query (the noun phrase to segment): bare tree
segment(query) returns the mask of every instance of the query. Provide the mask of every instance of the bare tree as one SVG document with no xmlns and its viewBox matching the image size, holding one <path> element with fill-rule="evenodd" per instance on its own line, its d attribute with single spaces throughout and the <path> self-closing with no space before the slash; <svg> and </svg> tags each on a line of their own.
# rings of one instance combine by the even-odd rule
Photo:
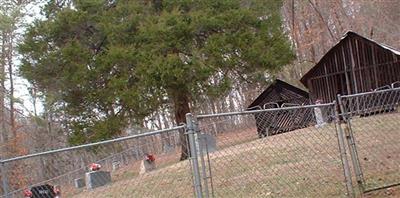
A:
<svg viewBox="0 0 400 198">
<path fill-rule="evenodd" d="M 280 76 L 284 77 L 288 81 L 296 81 L 334 45 L 338 42 L 343 35 L 349 30 L 354 31 L 362 35 L 400 49 L 400 41 L 398 38 L 400 35 L 400 23 L 398 19 L 400 16 L 400 4 L 396 1 L 364 1 L 348 0 L 336 1 L 314 0 L 301 1 L 285 0 L 282 10 L 282 15 L 285 22 L 285 26 L 296 52 L 297 57 L 297 61 L 283 70 Z"/>
</svg>

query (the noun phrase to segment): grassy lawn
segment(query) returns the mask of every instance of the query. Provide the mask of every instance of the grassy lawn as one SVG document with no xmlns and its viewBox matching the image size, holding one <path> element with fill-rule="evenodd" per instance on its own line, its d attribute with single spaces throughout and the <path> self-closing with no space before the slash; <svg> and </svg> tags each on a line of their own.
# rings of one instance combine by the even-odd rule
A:
<svg viewBox="0 0 400 198">
<path fill-rule="evenodd" d="M 352 126 L 362 169 L 365 182 L 365 188 L 368 189 L 375 188 L 399 182 L 400 174 L 399 167 L 400 169 L 400 113 L 392 113 L 388 114 L 379 115 L 362 118 L 356 118 L 352 120 Z"/>
</svg>

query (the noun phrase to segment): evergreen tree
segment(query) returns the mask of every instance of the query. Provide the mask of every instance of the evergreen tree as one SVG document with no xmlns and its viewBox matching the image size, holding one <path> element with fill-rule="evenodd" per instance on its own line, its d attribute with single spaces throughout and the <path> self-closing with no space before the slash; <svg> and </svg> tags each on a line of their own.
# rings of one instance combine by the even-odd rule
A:
<svg viewBox="0 0 400 198">
<path fill-rule="evenodd" d="M 265 1 L 253 0 L 249 1 L 231 0 L 167 0 L 140 1 L 132 0 L 104 1 L 97 0 L 89 1 L 77 0 L 65 7 L 46 6 L 47 20 L 37 21 L 30 27 L 20 48 L 23 58 L 22 74 L 49 97 L 56 98 L 59 107 L 70 118 L 71 142 L 77 144 L 109 138 L 119 133 L 129 120 L 140 122 L 144 117 L 157 110 L 162 104 L 169 103 L 173 105 L 176 124 L 185 123 L 185 113 L 190 112 L 190 105 L 203 95 L 222 95 L 228 91 L 232 83 L 237 81 L 252 82 L 262 81 L 266 75 L 273 73 L 292 60 L 293 56 L 288 40 L 283 32 L 280 14 L 281 2 L 274 0 Z M 183 146 L 181 159 L 187 159 L 188 149 Z M 182 132 L 181 136 L 182 146 L 186 144 L 186 139 Z"/>
</svg>

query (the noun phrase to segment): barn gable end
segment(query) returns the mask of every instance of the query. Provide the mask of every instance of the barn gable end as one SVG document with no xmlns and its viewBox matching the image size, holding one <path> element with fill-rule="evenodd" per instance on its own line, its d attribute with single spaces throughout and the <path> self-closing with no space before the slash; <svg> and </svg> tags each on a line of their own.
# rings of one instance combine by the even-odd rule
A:
<svg viewBox="0 0 400 198">
<path fill-rule="evenodd" d="M 315 122 L 313 116 L 308 115 L 312 115 L 311 108 L 306 110 L 300 110 L 295 112 L 287 111 L 275 111 L 259 112 L 254 114 L 256 120 L 256 124 L 259 137 L 269 136 L 287 132 L 306 127 Z M 272 84 L 249 105 L 248 109 L 264 109 L 282 107 L 285 105 L 302 105 L 309 104 L 309 96 L 307 92 L 280 80 L 274 80 L 276 81 Z"/>
<path fill-rule="evenodd" d="M 277 79 L 273 83 L 248 106 L 249 109 L 257 107 L 263 108 L 263 105 L 267 103 L 292 103 L 301 105 L 302 104 L 308 104 L 309 100 L 309 96 L 308 92 L 287 83 L 281 80 Z"/>
<path fill-rule="evenodd" d="M 338 43 L 327 52 L 315 66 L 302 77 L 301 82 L 309 89 L 311 101 L 321 100 L 323 102 L 330 102 L 334 100 L 338 94 L 345 95 L 371 91 L 380 87 L 388 85 L 395 82 L 400 81 L 400 52 L 392 48 L 361 36 L 353 32 L 348 32 Z"/>
</svg>

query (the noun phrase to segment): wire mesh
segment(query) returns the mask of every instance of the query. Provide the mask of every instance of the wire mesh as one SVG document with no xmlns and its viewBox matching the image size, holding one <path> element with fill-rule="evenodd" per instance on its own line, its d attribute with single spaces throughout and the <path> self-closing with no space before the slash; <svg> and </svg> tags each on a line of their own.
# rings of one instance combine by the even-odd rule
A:
<svg viewBox="0 0 400 198">
<path fill-rule="evenodd" d="M 59 196 L 66 197 L 180 197 L 189 197 L 193 195 L 191 168 L 188 160 L 179 161 L 183 146 L 180 143 L 180 134 L 184 133 L 184 126 L 171 130 L 154 132 L 150 135 L 138 135 L 129 139 L 111 141 L 103 144 L 86 146 L 64 151 L 38 154 L 27 158 L 3 161 L 2 172 L 3 189 L 6 185 L 7 194 L 2 193 L 3 197 L 36 197 L 51 198 Z"/>
<path fill-rule="evenodd" d="M 263 110 L 206 116 L 199 116 L 198 124 L 201 133 L 213 135 L 216 141 L 215 151 L 206 151 L 204 167 L 206 172 L 204 182 L 215 197 L 264 197 L 268 196 L 275 197 L 346 197 L 346 186 L 338 143 L 336 127 L 334 122 L 335 116 L 335 109 L 333 103 L 324 105 L 306 106 Z M 258 135 L 264 132 L 269 135 L 263 136 Z"/>
<path fill-rule="evenodd" d="M 348 120 L 346 129 L 354 136 L 355 145 L 355 149 L 358 155 L 356 159 L 360 165 L 361 179 L 363 191 L 368 191 L 379 188 L 390 186 L 395 184 L 399 184 L 400 173 L 398 170 L 400 166 L 400 135 L 399 131 L 400 125 L 400 115 L 399 111 L 400 99 L 400 88 L 388 88 L 382 90 L 371 92 L 346 96 L 342 96 L 340 100 L 343 113 Z"/>
<path fill-rule="evenodd" d="M 400 175 L 398 171 L 400 152 L 399 118 L 400 88 L 389 86 L 372 92 L 339 97 L 340 117 L 336 103 L 322 104 L 304 106 L 267 104 L 250 111 L 219 113 L 210 115 L 190 116 L 187 126 L 178 127 L 110 140 L 100 143 L 64 148 L 0 161 L 2 197 L 157 197 L 190 197 L 196 196 L 228 197 L 346 197 L 352 193 L 351 174 L 348 168 L 347 158 L 351 157 L 356 178 L 364 192 L 398 184 Z M 186 152 L 191 160 L 180 160 L 181 152 Z M 191 144 L 180 140 L 186 131 Z M 347 143 L 343 141 L 343 131 L 346 135 Z M 7 153 L 7 146 L 2 146 L 2 151 Z M 345 144 L 350 150 L 344 149 Z"/>
</svg>

